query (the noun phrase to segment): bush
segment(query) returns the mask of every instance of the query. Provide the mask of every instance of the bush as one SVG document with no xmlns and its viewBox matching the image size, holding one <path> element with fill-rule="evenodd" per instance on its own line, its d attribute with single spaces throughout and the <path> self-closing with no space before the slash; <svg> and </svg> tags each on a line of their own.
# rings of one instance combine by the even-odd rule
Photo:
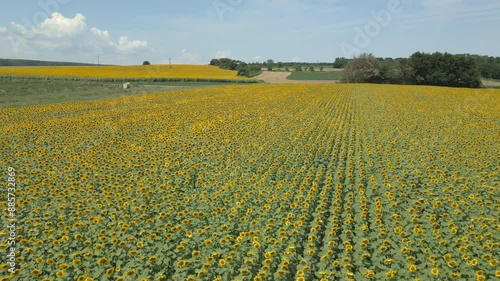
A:
<svg viewBox="0 0 500 281">
<path fill-rule="evenodd" d="M 150 62 L 148 61 L 144 61 L 142 65 L 150 65 Z"/>
<path fill-rule="evenodd" d="M 351 83 L 382 83 L 381 66 L 379 61 L 371 54 L 361 54 L 360 56 L 353 59 L 349 61 L 345 67 L 343 81 Z"/>
</svg>

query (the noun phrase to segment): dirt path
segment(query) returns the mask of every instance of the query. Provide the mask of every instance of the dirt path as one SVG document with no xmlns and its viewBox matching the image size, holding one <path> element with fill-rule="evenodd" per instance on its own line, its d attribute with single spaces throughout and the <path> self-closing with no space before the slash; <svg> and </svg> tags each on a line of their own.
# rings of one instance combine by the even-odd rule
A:
<svg viewBox="0 0 500 281">
<path fill-rule="evenodd" d="M 336 80 L 291 80 L 285 79 L 292 73 L 290 72 L 276 72 L 264 71 L 259 75 L 255 77 L 258 80 L 263 80 L 264 82 L 271 83 L 277 83 L 298 84 L 308 83 L 319 84 L 331 84 L 338 83 L 338 81 Z"/>
<path fill-rule="evenodd" d="M 484 86 L 496 87 L 500 87 L 500 82 L 488 80 L 483 79 L 482 82 Z"/>
</svg>

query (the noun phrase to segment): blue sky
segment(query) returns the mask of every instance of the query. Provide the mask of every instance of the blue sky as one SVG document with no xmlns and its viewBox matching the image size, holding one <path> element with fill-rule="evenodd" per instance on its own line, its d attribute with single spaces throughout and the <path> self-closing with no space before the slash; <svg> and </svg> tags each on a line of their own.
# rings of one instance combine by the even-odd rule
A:
<svg viewBox="0 0 500 281">
<path fill-rule="evenodd" d="M 417 51 L 431 52 L 470 53 L 500 56 L 500 38 L 498 30 L 500 23 L 500 2 L 496 0 L 255 0 L 193 0 L 177 1 L 145 0 L 141 1 L 55 0 L 0 0 L 0 58 L 14 58 L 87 62 L 96 63 L 98 53 L 102 64 L 139 64 L 148 59 L 152 64 L 167 63 L 171 57 L 173 63 L 206 64 L 213 58 L 228 57 L 249 62 L 270 59 L 277 61 L 331 62 L 337 57 L 351 57 L 365 52 L 384 57 L 406 57 Z"/>
</svg>

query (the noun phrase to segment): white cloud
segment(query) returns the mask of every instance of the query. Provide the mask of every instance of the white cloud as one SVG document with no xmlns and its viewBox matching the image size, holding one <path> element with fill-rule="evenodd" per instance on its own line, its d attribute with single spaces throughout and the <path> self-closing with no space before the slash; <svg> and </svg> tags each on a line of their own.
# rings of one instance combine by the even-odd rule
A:
<svg viewBox="0 0 500 281">
<path fill-rule="evenodd" d="M 201 62 L 201 57 L 200 55 L 196 53 L 192 53 L 187 50 L 188 49 L 183 49 L 180 56 L 172 60 L 172 63 L 175 64 L 200 64 Z"/>
<path fill-rule="evenodd" d="M 231 57 L 230 56 L 230 52 L 222 51 L 219 50 L 219 52 L 218 50 L 215 56 L 216 59 L 227 58 Z"/>
<path fill-rule="evenodd" d="M 109 32 L 96 27 L 88 28 L 85 16 L 79 13 L 72 18 L 68 18 L 60 13 L 54 13 L 48 18 L 36 26 L 26 27 L 13 21 L 9 27 L 0 27 L 0 34 L 11 32 L 9 37 L 0 38 L 0 51 L 8 56 L 16 57 L 20 55 L 24 57 L 29 56 L 35 58 L 40 58 L 64 56 L 73 57 L 77 55 L 85 57 L 94 57 L 96 53 L 101 53 L 109 57 L 148 51 L 148 45 L 147 41 L 131 40 L 126 36 L 120 36 L 117 40 L 113 40 Z"/>
<path fill-rule="evenodd" d="M 82 32 L 87 29 L 87 25 L 85 21 L 86 18 L 80 13 L 76 14 L 74 18 L 72 19 L 64 17 L 61 13 L 53 13 L 51 18 L 46 19 L 45 21 L 40 24 L 40 26 L 35 28 L 34 32 L 51 37 L 59 37 L 72 36 Z"/>
<path fill-rule="evenodd" d="M 291 61 L 294 62 L 300 62 L 300 57 L 298 56 L 296 56 L 292 58 Z"/>
<path fill-rule="evenodd" d="M 99 28 L 94 27 L 93 26 L 90 30 L 94 35 L 100 38 L 107 39 L 109 38 L 109 33 L 108 31 L 104 31 L 97 29 Z"/>
<path fill-rule="evenodd" d="M 134 40 L 130 40 L 125 36 L 121 36 L 118 42 L 117 47 L 118 51 L 123 52 L 132 52 L 136 50 L 146 49 L 148 46 L 147 42 L 145 41 Z"/>
</svg>

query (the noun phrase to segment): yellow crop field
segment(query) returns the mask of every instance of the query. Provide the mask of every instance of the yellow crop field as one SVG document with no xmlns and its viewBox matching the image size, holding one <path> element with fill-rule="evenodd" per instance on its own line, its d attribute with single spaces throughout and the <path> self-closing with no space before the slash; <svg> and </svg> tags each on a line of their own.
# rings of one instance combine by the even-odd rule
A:
<svg viewBox="0 0 500 281">
<path fill-rule="evenodd" d="M 54 77 L 68 77 L 91 78 L 187 78 L 216 79 L 248 80 L 248 78 L 237 76 L 237 71 L 223 70 L 216 66 L 200 65 L 172 65 L 172 68 L 168 65 L 141 65 L 139 66 L 72 66 L 50 67 L 0 67 L 0 75 L 4 75 Z"/>
<path fill-rule="evenodd" d="M 214 87 L 165 93 L 132 96 L 107 100 L 0 109 L 1 163 L 3 178 L 15 184 L 2 192 L 2 198 L 12 197 L 14 204 L 2 199 L 3 221 L 15 219 L 15 276 L 12 280 L 144 280 L 447 280 L 495 280 L 499 279 L 500 207 L 500 90 L 478 90 L 429 87 L 350 84 L 322 85 L 280 84 Z M 1 250 L 10 254 L 10 240 L 0 241 Z M 1 264 L 1 276 L 8 276 L 9 264 Z M 115 70 L 106 75 L 122 75 Z M 10 237 L 5 231 L 0 237 Z"/>
</svg>

